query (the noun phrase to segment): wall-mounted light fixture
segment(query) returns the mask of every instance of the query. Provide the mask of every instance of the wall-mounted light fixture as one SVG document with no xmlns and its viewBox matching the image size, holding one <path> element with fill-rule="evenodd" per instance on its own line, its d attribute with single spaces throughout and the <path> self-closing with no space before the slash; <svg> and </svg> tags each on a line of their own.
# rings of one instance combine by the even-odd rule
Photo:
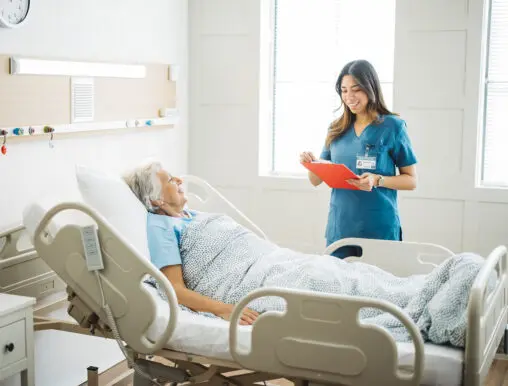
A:
<svg viewBox="0 0 508 386">
<path fill-rule="evenodd" d="M 46 60 L 16 57 L 10 57 L 10 74 L 15 75 L 22 75 L 26 74 L 37 75 L 52 75 L 75 76 L 100 77 L 131 78 L 146 78 L 146 67 L 142 65 L 84 62 Z"/>
</svg>

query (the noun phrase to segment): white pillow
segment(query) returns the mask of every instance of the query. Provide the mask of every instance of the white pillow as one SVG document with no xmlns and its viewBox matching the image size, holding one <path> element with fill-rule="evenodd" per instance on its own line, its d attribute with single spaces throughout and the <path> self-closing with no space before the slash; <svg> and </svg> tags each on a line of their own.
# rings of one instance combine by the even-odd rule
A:
<svg viewBox="0 0 508 386">
<path fill-rule="evenodd" d="M 147 239 L 147 210 L 130 189 L 123 179 L 118 175 L 110 174 L 101 170 L 95 169 L 77 164 L 76 169 L 76 175 L 79 189 L 85 203 L 89 205 L 105 217 L 112 226 L 128 240 L 137 252 L 150 261 L 150 258 Z"/>
</svg>

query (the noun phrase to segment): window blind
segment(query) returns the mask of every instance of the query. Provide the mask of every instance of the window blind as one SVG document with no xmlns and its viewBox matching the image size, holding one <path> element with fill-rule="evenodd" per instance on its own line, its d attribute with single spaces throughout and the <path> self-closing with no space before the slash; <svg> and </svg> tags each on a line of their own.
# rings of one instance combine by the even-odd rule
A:
<svg viewBox="0 0 508 386">
<path fill-rule="evenodd" d="M 508 0 L 491 0 L 488 30 L 488 48 L 487 67 L 485 83 L 484 131 L 483 146 L 483 168 L 482 179 L 483 185 L 508 187 L 508 121 L 507 117 L 508 107 Z"/>
</svg>

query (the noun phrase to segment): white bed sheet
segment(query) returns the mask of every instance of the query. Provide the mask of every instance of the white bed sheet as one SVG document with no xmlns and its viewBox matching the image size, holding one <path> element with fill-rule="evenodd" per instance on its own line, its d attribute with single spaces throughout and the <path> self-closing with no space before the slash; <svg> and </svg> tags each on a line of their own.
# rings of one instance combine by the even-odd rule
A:
<svg viewBox="0 0 508 386">
<path fill-rule="evenodd" d="M 229 346 L 229 322 L 219 319 L 211 318 L 185 311 L 180 311 L 177 326 L 172 336 L 165 347 L 175 351 L 232 361 Z M 462 384 L 463 364 L 464 352 L 459 349 L 431 344 L 425 344 L 425 367 L 422 385 L 429 386 L 442 385 L 453 386 Z M 157 304 L 157 316 L 149 329 L 147 334 L 150 339 L 157 339 L 167 326 L 169 313 L 168 304 L 159 297 L 153 287 L 148 287 L 149 291 L 153 293 Z M 397 343 L 400 369 L 412 369 L 414 358 L 414 347 L 412 343 Z M 251 341 L 251 326 L 239 326 L 238 339 L 239 348 L 249 350 Z"/>
</svg>

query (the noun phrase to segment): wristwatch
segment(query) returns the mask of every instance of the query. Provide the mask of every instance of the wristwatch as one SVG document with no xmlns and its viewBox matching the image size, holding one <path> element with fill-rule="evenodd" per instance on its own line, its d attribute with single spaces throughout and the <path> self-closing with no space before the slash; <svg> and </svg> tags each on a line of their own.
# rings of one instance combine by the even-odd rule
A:
<svg viewBox="0 0 508 386">
<path fill-rule="evenodd" d="M 377 187 L 383 187 L 384 185 L 384 176 L 380 175 L 378 175 L 379 179 L 378 180 Z"/>
</svg>

